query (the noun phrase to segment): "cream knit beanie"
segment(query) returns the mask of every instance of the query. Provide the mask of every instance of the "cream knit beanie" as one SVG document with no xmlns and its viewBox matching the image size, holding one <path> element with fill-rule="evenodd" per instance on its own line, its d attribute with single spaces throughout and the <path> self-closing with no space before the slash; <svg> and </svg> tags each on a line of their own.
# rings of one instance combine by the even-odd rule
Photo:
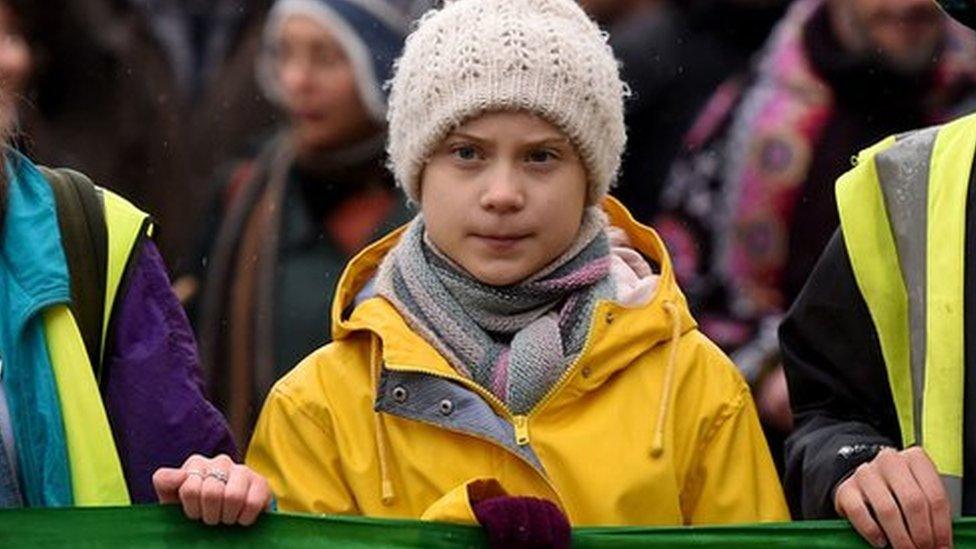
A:
<svg viewBox="0 0 976 549">
<path fill-rule="evenodd" d="M 561 129 L 574 144 L 589 172 L 588 205 L 600 203 L 615 179 L 626 141 L 622 104 L 629 91 L 620 78 L 618 65 L 607 42 L 607 37 L 573 0 L 454 0 L 438 11 L 431 11 L 420 20 L 418 28 L 409 36 L 392 81 L 388 114 L 390 163 L 396 179 L 411 200 L 420 201 L 420 175 L 427 159 L 448 133 L 473 117 L 492 111 L 527 111 L 538 115 Z"/>
</svg>

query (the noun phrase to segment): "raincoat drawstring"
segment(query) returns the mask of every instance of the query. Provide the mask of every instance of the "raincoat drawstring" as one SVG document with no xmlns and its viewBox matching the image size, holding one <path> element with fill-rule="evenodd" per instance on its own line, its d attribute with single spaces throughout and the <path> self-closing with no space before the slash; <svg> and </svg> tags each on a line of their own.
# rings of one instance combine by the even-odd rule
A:
<svg viewBox="0 0 976 549">
<path fill-rule="evenodd" d="M 664 452 L 664 435 L 667 411 L 669 406 L 677 360 L 678 345 L 682 331 L 679 307 L 670 301 L 664 301 L 663 306 L 670 316 L 672 323 L 672 332 L 669 345 L 670 345 L 669 356 L 665 372 L 665 376 L 661 394 L 659 411 L 654 432 L 651 453 L 652 457 L 658 457 Z"/>
<path fill-rule="evenodd" d="M 374 426 L 381 479 L 381 499 L 384 505 L 391 505 L 395 498 L 395 491 L 390 473 L 389 464 L 388 444 L 383 415 L 378 410 L 374 410 Z M 370 368 L 372 385 L 378 392 L 379 388 L 379 381 L 382 365 L 382 356 L 379 338 L 375 333 L 371 333 L 371 349 Z"/>
</svg>

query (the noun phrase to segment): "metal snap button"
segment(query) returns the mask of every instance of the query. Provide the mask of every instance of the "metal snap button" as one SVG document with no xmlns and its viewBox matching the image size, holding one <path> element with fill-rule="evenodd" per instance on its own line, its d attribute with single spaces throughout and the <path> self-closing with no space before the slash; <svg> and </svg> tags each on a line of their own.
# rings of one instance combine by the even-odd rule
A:
<svg viewBox="0 0 976 549">
<path fill-rule="evenodd" d="M 408 398 L 408 391 L 402 386 L 396 386 L 392 391 L 392 397 L 396 402 L 401 404 L 406 402 Z"/>
<path fill-rule="evenodd" d="M 584 367 L 581 372 L 581 374 L 584 379 L 588 379 L 591 375 L 592 371 L 591 371 L 590 367 Z"/>
<path fill-rule="evenodd" d="M 453 402 L 447 399 L 443 399 L 440 403 L 439 407 L 440 411 L 443 415 L 448 416 L 453 412 L 454 408 Z"/>
<path fill-rule="evenodd" d="M 612 324 L 614 321 L 614 314 L 611 312 L 607 312 L 606 315 L 605 319 L 607 324 Z"/>
</svg>

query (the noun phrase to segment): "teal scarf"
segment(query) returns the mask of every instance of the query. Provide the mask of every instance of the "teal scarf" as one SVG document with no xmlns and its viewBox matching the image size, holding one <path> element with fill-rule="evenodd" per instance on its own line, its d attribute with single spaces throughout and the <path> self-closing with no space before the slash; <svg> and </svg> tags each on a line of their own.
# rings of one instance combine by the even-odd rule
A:
<svg viewBox="0 0 976 549">
<path fill-rule="evenodd" d="M 7 148 L 4 157 L 8 182 L 7 207 L 0 236 L 0 356 L 3 360 L 3 377 L 16 443 L 21 485 L 27 504 L 31 506 L 71 506 L 73 499 L 64 429 L 56 384 L 46 342 L 42 313 L 49 306 L 70 302 L 70 281 L 60 235 L 53 193 L 43 176 L 27 158 Z"/>
</svg>

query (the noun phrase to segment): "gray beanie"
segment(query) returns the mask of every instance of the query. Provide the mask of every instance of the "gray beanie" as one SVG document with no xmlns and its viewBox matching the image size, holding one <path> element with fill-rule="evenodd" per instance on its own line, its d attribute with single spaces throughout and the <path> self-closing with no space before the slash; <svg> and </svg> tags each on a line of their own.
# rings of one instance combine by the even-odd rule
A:
<svg viewBox="0 0 976 549">
<path fill-rule="evenodd" d="M 283 94 L 278 81 L 275 56 L 276 44 L 281 36 L 284 24 L 291 16 L 305 16 L 331 32 L 343 48 L 353 67 L 359 93 L 369 114 L 376 122 L 383 123 L 386 117 L 387 100 L 383 85 L 390 77 L 394 60 L 400 54 L 410 23 L 409 0 L 277 0 L 271 10 L 264 28 L 263 45 L 257 61 L 258 81 L 267 97 L 280 107 L 283 102 Z"/>
<path fill-rule="evenodd" d="M 490 111 L 527 111 L 542 117 L 563 131 L 575 145 L 589 173 L 588 205 L 599 204 L 615 180 L 626 141 L 622 102 L 629 92 L 619 75 L 619 67 L 607 42 L 607 37 L 573 0 L 454 0 L 438 11 L 431 11 L 421 19 L 418 28 L 408 37 L 403 55 L 397 62 L 392 82 L 388 116 L 390 136 L 388 147 L 390 163 L 396 179 L 411 200 L 420 201 L 419 179 L 426 161 L 445 136 L 471 118 Z"/>
</svg>

